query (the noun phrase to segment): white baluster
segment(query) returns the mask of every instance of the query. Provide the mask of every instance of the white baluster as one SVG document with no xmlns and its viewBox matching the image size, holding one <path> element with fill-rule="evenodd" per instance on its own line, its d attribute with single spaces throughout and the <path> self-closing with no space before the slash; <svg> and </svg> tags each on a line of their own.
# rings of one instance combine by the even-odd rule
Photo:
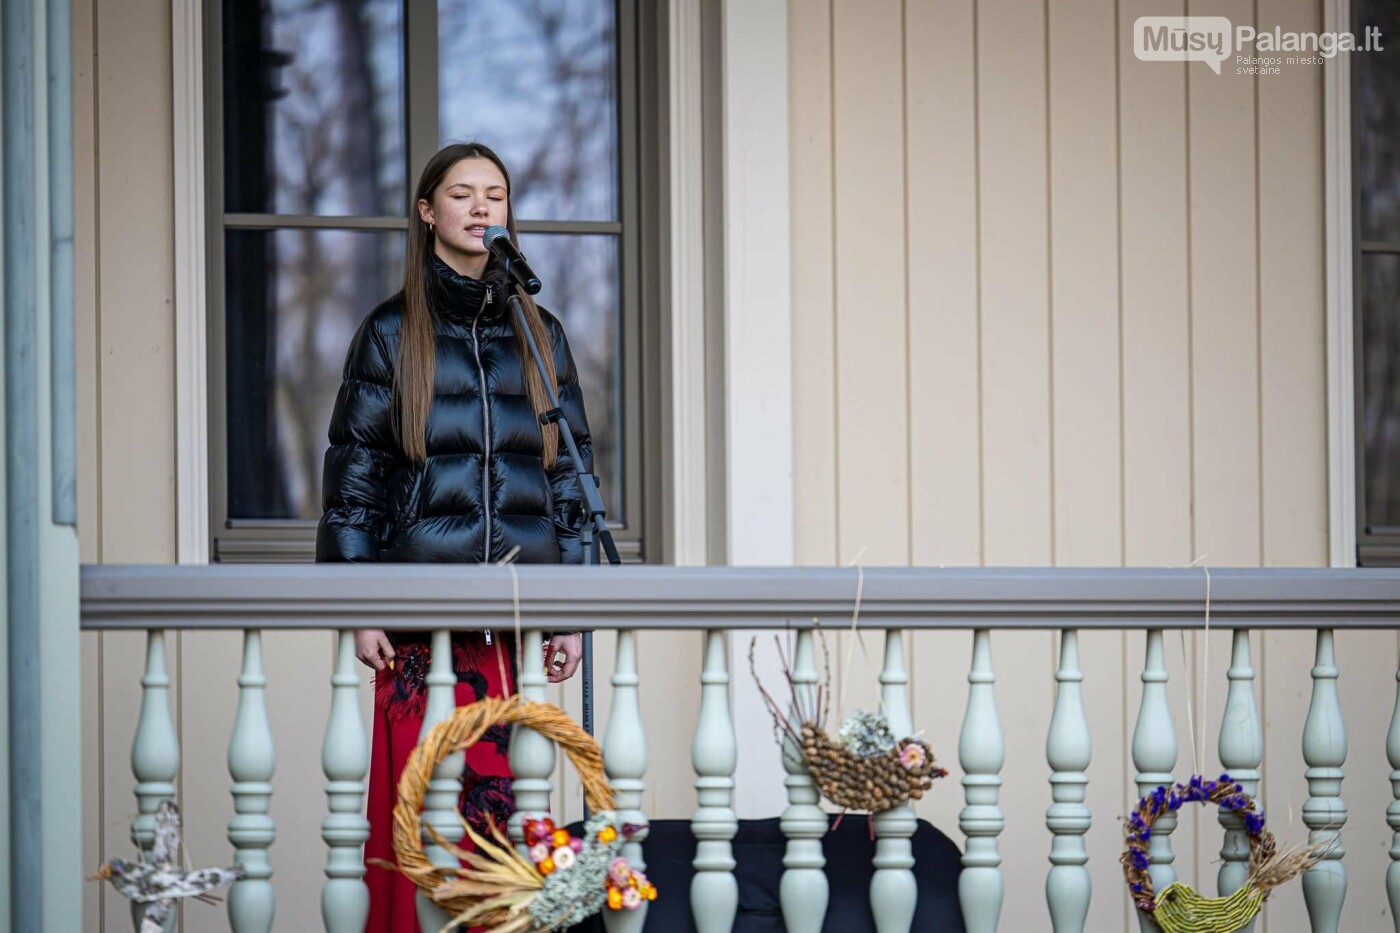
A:
<svg viewBox="0 0 1400 933">
<path fill-rule="evenodd" d="M 1324 859 L 1304 874 L 1302 881 L 1304 897 L 1314 933 L 1337 933 L 1347 887 L 1347 872 L 1341 860 L 1344 855 L 1339 832 L 1349 816 L 1340 794 L 1344 764 L 1348 750 L 1346 733 L 1337 690 L 1338 670 L 1335 663 L 1333 632 L 1328 629 L 1318 629 L 1315 664 L 1312 670 L 1313 686 L 1309 710 L 1304 724 L 1302 745 L 1310 796 L 1303 805 L 1301 817 L 1310 830 L 1309 844 L 1330 843 Z"/>
<path fill-rule="evenodd" d="M 1088 856 L 1084 838 L 1092 823 L 1090 809 L 1085 803 L 1088 780 L 1086 772 L 1092 758 L 1092 742 L 1082 699 L 1078 630 L 1066 629 L 1061 636 L 1056 698 L 1046 746 L 1053 802 L 1047 811 L 1046 822 L 1054 837 L 1049 858 L 1052 865 L 1046 880 L 1046 894 L 1054 933 L 1082 933 L 1091 901 L 1091 878 L 1086 867 Z"/>
<path fill-rule="evenodd" d="M 959 897 L 967 933 L 994 933 L 998 926 L 1004 895 L 1004 885 L 998 839 L 1004 827 L 1004 815 L 999 805 L 1000 775 L 1005 759 L 1005 746 L 995 701 L 990 631 L 978 628 L 974 633 L 972 661 L 968 677 L 969 699 L 959 738 L 959 757 L 966 804 L 959 816 L 959 825 L 967 840 L 962 862 L 964 868 L 959 877 Z"/>
<path fill-rule="evenodd" d="M 870 901 L 878 933 L 904 933 L 912 927 L 918 892 L 912 869 L 914 862 L 911 839 L 919 824 L 912 805 L 907 803 L 875 815 L 873 821 L 876 838 L 875 868 L 870 887 Z M 882 707 L 892 732 L 898 738 L 910 737 L 914 732 L 907 689 L 908 679 L 905 663 L 902 630 L 892 629 L 886 632 L 884 665 L 880 677 L 882 688 Z"/>
<path fill-rule="evenodd" d="M 131 767 L 136 780 L 135 791 L 139 814 L 133 824 L 130 837 L 139 851 L 149 854 L 154 840 L 154 815 L 162 801 L 175 798 L 175 779 L 180 767 L 180 747 L 170 710 L 169 693 L 170 682 L 165 663 L 165 633 L 161 630 L 148 631 L 145 669 L 142 678 L 142 700 L 131 753 Z M 132 903 L 134 926 L 139 929 L 146 905 Z M 177 911 L 171 910 L 165 929 L 175 929 Z"/>
<path fill-rule="evenodd" d="M 369 835 L 369 823 L 361 814 L 370 755 L 358 698 L 359 677 L 355 656 L 355 631 L 341 630 L 337 637 L 336 667 L 331 680 L 332 692 L 331 710 L 322 748 L 322 766 L 325 775 L 329 814 L 322 822 L 322 837 L 328 848 L 325 874 L 328 879 L 322 887 L 321 906 L 323 921 L 329 933 L 363 933 L 369 906 L 368 891 L 362 879 L 365 873 L 362 848 Z"/>
<path fill-rule="evenodd" d="M 518 725 L 513 728 L 509 753 L 517 811 L 510 821 L 511 835 L 523 852 L 523 821 L 527 818 L 543 818 L 549 815 L 552 786 L 551 777 L 556 763 L 556 751 L 553 743 L 532 729 Z M 524 699 L 534 702 L 546 702 L 548 680 L 544 671 L 540 647 L 544 639 L 541 630 L 525 630 L 519 650 L 520 663 L 519 692 Z"/>
<path fill-rule="evenodd" d="M 424 854 L 434 866 L 457 867 L 457 860 L 442 847 L 433 842 L 427 830 L 430 825 L 446 840 L 457 840 L 463 835 L 457 808 L 465 762 L 464 752 L 457 752 L 445 757 L 434 769 L 424 796 L 424 808 L 422 816 Z M 419 742 L 423 741 L 435 725 L 451 717 L 455 708 L 456 679 L 450 630 L 437 628 L 431 635 L 431 663 L 426 679 L 427 694 Z M 416 901 L 416 912 L 421 930 L 438 931 L 451 920 L 451 914 L 436 905 L 424 892 L 419 890 Z"/>
<path fill-rule="evenodd" d="M 647 757 L 646 739 L 640 711 L 634 631 L 618 630 L 615 668 L 611 683 L 613 687 L 612 704 L 603 746 L 606 773 L 615 793 L 619 819 L 623 823 L 645 824 L 646 818 L 641 808 Z M 645 901 L 636 911 L 604 911 L 605 928 L 612 933 L 638 933 L 645 922 L 648 905 Z M 623 854 L 638 871 L 645 871 L 642 843 L 648 833 L 643 829 L 624 845 Z"/>
<path fill-rule="evenodd" d="M 783 764 L 788 776 L 785 780 L 789 802 L 781 817 L 780 826 L 787 840 L 783 863 L 785 868 L 780 885 L 780 900 L 786 929 L 795 933 L 818 933 L 822 928 L 828 905 L 829 893 L 822 842 L 827 829 L 827 816 L 818 805 L 819 793 L 802 760 L 801 751 L 788 739 L 782 745 Z M 795 695 L 808 711 L 814 709 L 817 683 L 813 635 L 809 629 L 797 634 L 792 674 Z M 794 709 L 789 711 L 789 720 L 799 729 L 801 715 Z"/>
<path fill-rule="evenodd" d="M 1254 672 L 1252 668 L 1248 630 L 1238 629 L 1233 634 L 1232 662 L 1228 672 L 1229 687 L 1218 744 L 1219 757 L 1227 773 L 1252 797 L 1257 794 L 1263 753 L 1263 734 L 1253 690 Z M 1222 863 L 1218 873 L 1218 892 L 1223 898 L 1244 885 L 1248 873 L 1249 843 L 1242 817 L 1234 811 L 1219 809 L 1217 818 L 1224 829 L 1224 843 L 1221 851 Z M 1252 919 L 1239 933 L 1250 933 L 1256 925 Z"/>
<path fill-rule="evenodd" d="M 692 819 L 692 831 L 698 841 L 690 893 L 693 917 L 698 933 L 729 933 L 737 913 L 738 887 L 733 871 L 736 865 L 732 850 L 732 841 L 738 830 L 737 817 L 732 805 L 737 753 L 737 740 L 729 702 L 729 677 L 726 652 L 727 632 L 721 629 L 706 630 L 700 713 L 692 745 L 692 762 L 696 775 L 698 808 Z"/>
<path fill-rule="evenodd" d="M 1396 697 L 1386 745 L 1387 756 L 1392 769 L 1390 776 L 1394 800 L 1386 810 L 1387 822 L 1392 830 L 1392 844 L 1390 850 L 1391 863 L 1386 872 L 1386 887 L 1396 932 L 1400 933 L 1400 669 L 1396 674 L 1397 687 Z"/>
<path fill-rule="evenodd" d="M 228 824 L 228 837 L 235 849 L 235 860 L 245 868 L 245 876 L 230 888 L 227 906 L 232 930 L 264 933 L 271 929 L 275 910 L 275 898 L 267 849 L 275 839 L 275 823 L 268 812 L 275 764 L 275 751 L 265 703 L 266 680 L 262 667 L 261 636 L 259 630 L 247 630 L 244 637 L 243 660 L 239 682 L 239 701 L 228 753 L 228 763 L 235 814 Z"/>
<path fill-rule="evenodd" d="M 1152 629 L 1147 632 L 1145 665 L 1141 677 L 1143 690 L 1132 742 L 1132 758 L 1137 771 L 1136 781 L 1140 796 L 1148 795 L 1159 786 L 1173 784 L 1178 750 L 1173 721 L 1167 699 L 1167 675 L 1164 659 L 1164 641 L 1162 629 Z M 1156 819 L 1148 846 L 1150 865 L 1148 870 L 1155 891 L 1160 892 L 1177 879 L 1173 864 L 1175 860 L 1169 838 L 1178 823 L 1176 812 L 1167 811 Z M 1137 911 L 1142 931 L 1157 931 L 1157 925 L 1145 914 Z"/>
</svg>

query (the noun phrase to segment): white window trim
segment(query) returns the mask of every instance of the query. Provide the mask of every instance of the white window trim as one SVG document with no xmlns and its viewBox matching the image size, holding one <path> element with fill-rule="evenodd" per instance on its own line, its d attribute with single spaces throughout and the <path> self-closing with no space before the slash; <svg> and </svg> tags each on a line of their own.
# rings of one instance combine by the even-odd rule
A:
<svg viewBox="0 0 1400 933">
<path fill-rule="evenodd" d="M 793 422 L 788 47 L 786 0 L 726 0 L 723 7 L 723 72 L 725 340 L 728 530 L 728 561 L 734 565 L 790 566 L 794 558 Z"/>
<path fill-rule="evenodd" d="M 669 376 L 671 395 L 670 431 L 663 424 L 663 444 L 669 448 L 672 516 L 669 553 L 676 565 L 705 565 L 708 551 L 706 364 L 705 345 L 704 158 L 701 0 L 670 0 L 668 15 L 669 108 L 670 306 Z"/>
<path fill-rule="evenodd" d="M 1356 566 L 1357 542 L 1357 521 L 1354 330 L 1353 271 L 1351 89 L 1350 59 L 1343 54 L 1327 61 L 1324 78 L 1326 263 L 1326 299 L 1330 562 L 1333 567 Z M 1324 14 L 1326 31 L 1350 31 L 1350 0 L 1327 0 Z"/>
<path fill-rule="evenodd" d="M 173 77 L 172 138 L 174 169 L 174 300 L 176 355 L 176 483 L 177 560 L 181 563 L 209 563 L 209 464 L 208 417 L 207 254 L 205 215 L 205 177 L 203 15 L 202 0 L 171 0 Z"/>
</svg>

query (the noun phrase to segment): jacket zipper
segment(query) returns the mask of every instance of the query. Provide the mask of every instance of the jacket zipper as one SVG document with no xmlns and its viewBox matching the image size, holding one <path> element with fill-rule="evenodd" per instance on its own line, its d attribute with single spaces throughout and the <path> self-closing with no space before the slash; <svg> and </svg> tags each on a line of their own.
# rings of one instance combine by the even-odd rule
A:
<svg viewBox="0 0 1400 933">
<path fill-rule="evenodd" d="M 484 534 L 483 563 L 490 563 L 491 535 L 492 531 L 490 507 L 491 481 L 490 483 L 491 444 L 490 409 L 484 369 L 481 362 L 478 326 L 481 315 L 493 299 L 489 286 L 473 321 L 472 330 L 474 355 L 478 370 L 483 416 L 483 476 L 482 505 L 484 516 Z M 485 632 L 485 640 L 488 645 L 492 644 L 492 633 L 488 628 Z"/>
</svg>

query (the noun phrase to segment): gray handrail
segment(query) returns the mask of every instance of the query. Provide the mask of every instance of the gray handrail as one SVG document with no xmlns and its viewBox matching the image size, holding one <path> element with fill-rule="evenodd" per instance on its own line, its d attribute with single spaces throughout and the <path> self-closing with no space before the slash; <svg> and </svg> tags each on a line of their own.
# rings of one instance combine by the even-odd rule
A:
<svg viewBox="0 0 1400 933">
<path fill-rule="evenodd" d="M 80 575 L 83 630 L 380 628 L 394 630 L 510 628 L 514 623 L 511 574 L 506 567 L 477 565 L 370 564 L 308 565 L 86 565 Z M 860 611 L 860 625 L 874 629 L 1091 629 L 1202 628 L 1207 577 L 1203 569 L 937 568 L 865 568 Z M 547 630 L 614 629 L 806 628 L 816 619 L 829 628 L 850 624 L 859 571 L 852 568 L 765 568 L 630 566 L 606 569 L 537 565 L 517 567 L 523 625 Z M 1210 625 L 1224 629 L 1380 629 L 1400 626 L 1400 569 L 1272 569 L 1211 569 Z"/>
</svg>

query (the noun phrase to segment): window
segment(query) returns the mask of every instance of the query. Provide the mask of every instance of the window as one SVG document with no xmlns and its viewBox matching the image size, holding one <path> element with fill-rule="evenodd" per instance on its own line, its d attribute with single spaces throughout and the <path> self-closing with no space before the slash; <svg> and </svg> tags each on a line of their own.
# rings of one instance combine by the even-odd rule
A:
<svg viewBox="0 0 1400 933">
<path fill-rule="evenodd" d="M 546 285 L 539 301 L 562 318 L 585 389 L 599 478 L 610 524 L 624 552 L 640 555 L 643 512 L 643 414 L 636 387 L 643 382 L 640 154 L 644 131 L 638 104 L 638 14 L 633 0 L 269 0 L 249 4 L 211 0 L 210 111 L 211 247 L 211 554 L 215 560 L 307 560 L 313 555 L 326 431 L 349 338 L 366 313 L 399 288 L 409 199 L 420 168 L 442 143 L 477 138 L 496 149 L 511 170 L 515 211 L 524 250 Z"/>
<path fill-rule="evenodd" d="M 1400 564 L 1400 54 L 1387 42 L 1384 51 L 1352 55 L 1353 209 L 1357 469 L 1358 563 L 1365 565 Z M 1400 9 L 1387 0 L 1353 0 L 1353 31 L 1359 36 L 1367 26 L 1378 26 L 1383 37 L 1400 36 Z"/>
</svg>

